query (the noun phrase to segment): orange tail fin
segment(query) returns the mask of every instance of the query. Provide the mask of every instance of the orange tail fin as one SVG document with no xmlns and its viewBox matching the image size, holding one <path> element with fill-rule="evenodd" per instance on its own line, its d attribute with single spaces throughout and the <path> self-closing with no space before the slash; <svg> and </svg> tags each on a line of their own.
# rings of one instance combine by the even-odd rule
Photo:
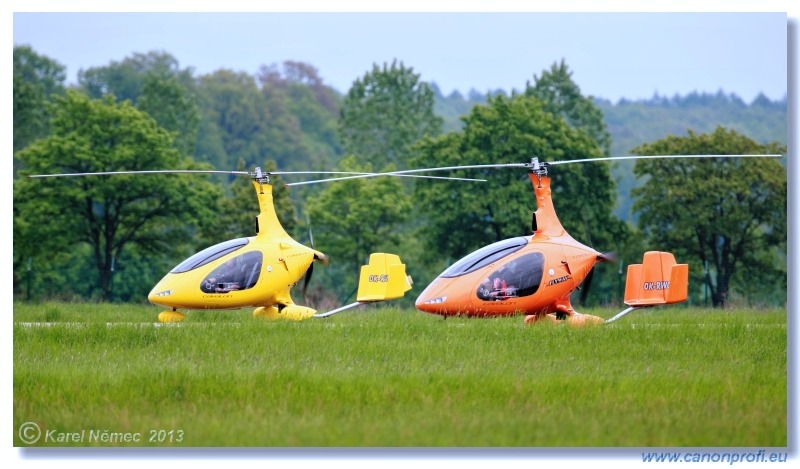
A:
<svg viewBox="0 0 800 469">
<path fill-rule="evenodd" d="M 628 266 L 624 303 L 630 306 L 637 307 L 653 306 L 683 302 L 687 299 L 688 289 L 688 264 L 677 264 L 673 255 L 669 252 L 649 251 L 644 254 L 643 263 Z"/>
</svg>

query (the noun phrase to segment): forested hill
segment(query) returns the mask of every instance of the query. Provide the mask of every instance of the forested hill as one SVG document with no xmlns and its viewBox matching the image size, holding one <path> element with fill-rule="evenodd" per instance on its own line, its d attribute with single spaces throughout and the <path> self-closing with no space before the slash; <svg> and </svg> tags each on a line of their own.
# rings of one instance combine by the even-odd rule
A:
<svg viewBox="0 0 800 469">
<path fill-rule="evenodd" d="M 720 93 L 692 93 L 686 96 L 674 96 L 669 98 L 656 95 L 648 100 L 621 100 L 615 104 L 605 99 L 595 98 L 595 103 L 602 111 L 612 140 L 611 151 L 612 156 L 628 155 L 637 146 L 664 138 L 669 135 L 685 136 L 689 130 L 698 133 L 710 133 L 720 125 L 747 136 L 760 143 L 780 142 L 785 145 L 788 137 L 787 98 L 773 102 L 762 94 L 748 104 L 734 94 Z M 475 104 L 484 104 L 488 96 L 472 90 L 466 97 L 456 91 L 445 97 L 434 83 L 433 88 L 436 94 L 436 112 L 444 118 L 444 131 L 455 131 L 461 128 L 460 116 L 466 114 Z M 612 170 L 618 185 L 619 196 L 617 214 L 622 219 L 631 220 L 629 191 L 637 184 L 632 171 L 633 162 L 621 162 Z M 499 90 L 488 94 L 507 94 Z"/>
<path fill-rule="evenodd" d="M 668 135 L 682 136 L 690 129 L 698 133 L 712 132 L 718 125 L 734 130 L 762 143 L 778 141 L 787 144 L 787 100 L 772 101 L 761 94 L 749 105 L 735 95 L 719 92 L 715 94 L 700 93 L 696 92 L 684 97 L 678 96 L 670 98 L 655 96 L 647 101 L 634 101 L 622 100 L 615 105 L 606 100 L 596 100 L 596 104 L 601 108 L 613 140 L 612 153 L 617 156 L 628 153 L 634 148 L 643 143 L 660 139 Z"/>
<path fill-rule="evenodd" d="M 718 126 L 729 128 L 760 142 L 787 142 L 787 99 L 773 101 L 761 94 L 749 104 L 734 94 L 720 93 L 692 93 L 686 96 L 663 97 L 656 95 L 650 99 L 633 101 L 624 99 L 615 104 L 606 99 L 595 98 L 595 103 L 602 111 L 612 139 L 612 155 L 622 155 L 639 145 L 656 140 L 668 135 L 682 136 L 690 129 L 698 133 L 706 133 L 712 131 Z M 436 112 L 445 120 L 444 127 L 445 131 L 459 130 L 461 126 L 460 116 L 467 113 L 475 104 L 485 104 L 488 95 L 472 90 L 467 97 L 456 91 L 445 97 L 434 82 L 433 87 L 436 97 Z M 502 89 L 488 94 L 506 94 Z"/>
</svg>

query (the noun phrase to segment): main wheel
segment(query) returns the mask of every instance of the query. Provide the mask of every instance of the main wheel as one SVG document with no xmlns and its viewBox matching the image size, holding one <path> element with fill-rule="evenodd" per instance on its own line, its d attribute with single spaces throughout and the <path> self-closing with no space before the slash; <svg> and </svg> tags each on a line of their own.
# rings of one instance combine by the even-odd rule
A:
<svg viewBox="0 0 800 469">
<path fill-rule="evenodd" d="M 181 313 L 177 311 L 172 310 L 170 311 L 165 311 L 161 312 L 158 316 L 158 320 L 163 323 L 171 323 L 180 322 L 185 319 L 185 314 Z"/>
</svg>

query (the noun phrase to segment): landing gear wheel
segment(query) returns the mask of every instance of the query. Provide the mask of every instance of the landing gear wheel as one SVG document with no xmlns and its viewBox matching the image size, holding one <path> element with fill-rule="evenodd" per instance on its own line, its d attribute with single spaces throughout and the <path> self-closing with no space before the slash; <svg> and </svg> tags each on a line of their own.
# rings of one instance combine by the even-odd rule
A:
<svg viewBox="0 0 800 469">
<path fill-rule="evenodd" d="M 538 315 L 535 314 L 531 315 L 527 315 L 524 320 L 524 323 L 527 325 L 538 323 L 542 323 L 555 324 L 559 322 L 554 314 L 550 314 Z"/>
<path fill-rule="evenodd" d="M 574 326 L 581 326 L 588 325 L 601 324 L 605 321 L 603 319 L 597 316 L 587 314 L 575 313 L 566 319 L 567 324 Z"/>
<path fill-rule="evenodd" d="M 175 323 L 183 321 L 185 318 L 185 314 L 173 310 L 171 311 L 165 311 L 161 312 L 158 316 L 158 320 L 163 323 Z"/>
</svg>

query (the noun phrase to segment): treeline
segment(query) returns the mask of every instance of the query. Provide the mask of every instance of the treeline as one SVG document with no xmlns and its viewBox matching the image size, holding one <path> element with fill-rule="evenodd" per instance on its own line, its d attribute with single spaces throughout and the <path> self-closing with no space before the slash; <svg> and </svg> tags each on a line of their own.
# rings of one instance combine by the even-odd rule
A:
<svg viewBox="0 0 800 469">
<path fill-rule="evenodd" d="M 564 61 L 532 77 L 522 92 L 442 96 L 435 84 L 423 83 L 413 69 L 398 61 L 374 65 L 343 95 L 326 85 L 312 65 L 292 61 L 263 66 L 256 76 L 224 69 L 197 76 L 165 51 L 144 53 L 79 72 L 77 85 L 65 87 L 64 66 L 24 45 L 14 48 L 14 292 L 17 297 L 141 301 L 158 278 L 188 255 L 221 240 L 252 235 L 256 203 L 247 179 L 239 177 L 169 176 L 26 179 L 25 174 L 193 168 L 246 171 L 258 166 L 271 171 L 367 171 L 528 161 L 532 155 L 547 160 L 577 159 L 632 152 L 681 153 L 785 153 L 786 105 L 759 98 L 749 106 L 729 95 L 696 95 L 614 105 L 581 94 Z M 670 207 L 659 205 L 659 188 L 669 191 L 676 182 L 632 185 L 625 198 L 638 222 L 618 213 L 621 204 L 614 173 L 620 169 L 605 163 L 562 166 L 553 175 L 559 216 L 574 236 L 605 251 L 616 250 L 625 265 L 639 260 L 643 249 L 669 249 L 692 266 L 693 301 L 723 305 L 732 300 L 780 305 L 786 299 L 786 172 L 779 161 L 765 160 L 753 168 L 731 160 L 671 164 L 694 182 L 697 193 L 668 195 L 691 212 L 717 213 L 723 204 L 727 218 L 679 218 Z M 315 306 L 347 302 L 354 289 L 357 269 L 371 251 L 399 252 L 417 282 L 424 285 L 454 260 L 487 243 L 530 233 L 530 212 L 536 208 L 529 186 L 515 172 L 487 171 L 458 174 L 489 179 L 483 184 L 391 178 L 359 179 L 285 189 L 281 182 L 296 175 L 273 176 L 276 206 L 286 229 L 302 242 L 311 242 L 332 257 L 332 263 L 316 274 L 308 301 Z M 620 265 L 599 266 L 588 302 L 619 302 Z M 747 127 L 746 119 L 734 122 L 731 106 L 740 108 L 739 116 L 762 112 L 761 131 Z M 644 182 L 660 169 L 638 164 L 627 171 Z M 769 279 L 770 287 L 753 288 L 752 278 Z M 723 195 L 713 200 L 700 196 L 709 191 Z M 627 125 L 618 122 L 623 114 L 634 116 Z M 618 152 L 621 140 L 631 147 Z"/>
</svg>

